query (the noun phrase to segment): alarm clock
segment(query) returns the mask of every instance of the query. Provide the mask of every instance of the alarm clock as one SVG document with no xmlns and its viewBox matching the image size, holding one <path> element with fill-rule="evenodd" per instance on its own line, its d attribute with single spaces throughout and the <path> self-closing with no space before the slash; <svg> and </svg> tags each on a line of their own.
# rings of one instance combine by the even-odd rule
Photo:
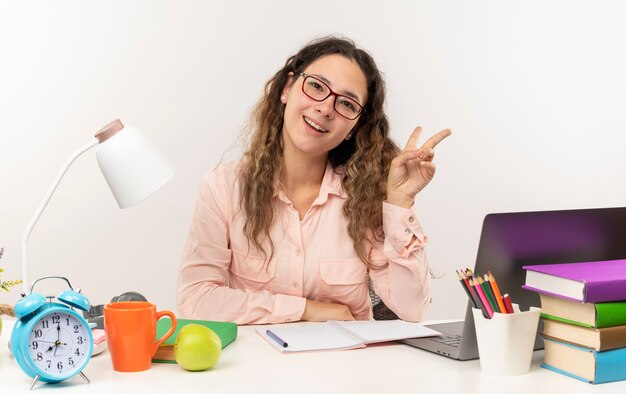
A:
<svg viewBox="0 0 626 394">
<path fill-rule="evenodd" d="M 14 357 L 21 369 L 32 378 L 31 389 L 39 381 L 50 383 L 56 383 L 72 377 L 78 373 L 88 384 L 89 380 L 82 371 L 90 359 L 93 351 L 93 338 L 89 325 L 81 315 L 74 308 L 84 311 L 89 310 L 90 304 L 86 297 L 80 294 L 80 290 L 74 290 L 67 278 L 58 276 L 48 276 L 37 279 L 32 285 L 30 290 L 15 306 L 15 314 L 17 319 L 14 325 L 10 342 Z M 53 302 L 54 296 L 45 297 L 41 294 L 32 292 L 36 283 L 45 279 L 61 279 L 67 282 L 69 289 L 62 292 L 55 298 L 60 302 Z"/>
</svg>

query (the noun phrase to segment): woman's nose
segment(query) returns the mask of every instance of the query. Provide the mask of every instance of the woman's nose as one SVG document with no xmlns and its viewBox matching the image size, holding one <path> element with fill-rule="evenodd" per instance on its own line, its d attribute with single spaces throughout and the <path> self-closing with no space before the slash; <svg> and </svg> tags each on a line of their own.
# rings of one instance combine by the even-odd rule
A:
<svg viewBox="0 0 626 394">
<path fill-rule="evenodd" d="M 334 116 L 334 105 L 335 97 L 331 95 L 324 100 L 316 103 L 315 107 L 314 108 L 324 116 L 326 117 L 330 117 Z"/>
</svg>

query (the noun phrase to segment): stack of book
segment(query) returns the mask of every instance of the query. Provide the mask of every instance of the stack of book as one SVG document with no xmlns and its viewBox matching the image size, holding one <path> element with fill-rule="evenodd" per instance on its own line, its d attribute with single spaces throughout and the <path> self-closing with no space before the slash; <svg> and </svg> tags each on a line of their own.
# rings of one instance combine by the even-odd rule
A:
<svg viewBox="0 0 626 394">
<path fill-rule="evenodd" d="M 523 267 L 527 272 L 524 288 L 539 293 L 541 301 L 541 315 L 544 325 L 542 335 L 545 346 L 544 360 L 542 367 L 591 383 L 602 383 L 621 380 L 626 380 L 626 259 L 605 261 L 527 266 Z"/>
</svg>

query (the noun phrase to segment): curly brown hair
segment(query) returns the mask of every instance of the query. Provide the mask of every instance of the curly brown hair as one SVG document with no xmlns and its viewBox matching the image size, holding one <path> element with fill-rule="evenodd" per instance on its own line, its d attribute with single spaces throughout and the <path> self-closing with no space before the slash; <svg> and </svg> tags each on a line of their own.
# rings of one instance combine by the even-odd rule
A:
<svg viewBox="0 0 626 394">
<path fill-rule="evenodd" d="M 283 160 L 282 133 L 284 109 L 280 96 L 291 75 L 296 75 L 320 57 L 336 54 L 346 57 L 359 65 L 367 80 L 367 101 L 361 116 L 351 132 L 352 138 L 346 140 L 328 153 L 328 161 L 336 172 L 343 175 L 342 186 L 348 197 L 342 209 L 348 220 L 348 234 L 352 238 L 357 255 L 369 267 L 373 267 L 367 253 L 367 243 L 382 242 L 384 235 L 382 228 L 382 203 L 386 198 L 386 181 L 392 159 L 401 151 L 389 137 L 389 124 L 384 111 L 385 91 L 384 80 L 373 59 L 367 52 L 356 47 L 352 40 L 335 37 L 325 37 L 311 42 L 287 60 L 285 64 L 265 85 L 264 95 L 256 105 L 252 114 L 251 136 L 245 154 L 246 159 L 242 167 L 241 180 L 243 184 L 242 207 L 246 214 L 246 221 L 243 230 L 249 241 L 267 258 L 266 245 L 270 248 L 269 257 L 273 256 L 274 246 L 268 232 L 275 217 L 271 201 L 279 182 Z"/>
</svg>

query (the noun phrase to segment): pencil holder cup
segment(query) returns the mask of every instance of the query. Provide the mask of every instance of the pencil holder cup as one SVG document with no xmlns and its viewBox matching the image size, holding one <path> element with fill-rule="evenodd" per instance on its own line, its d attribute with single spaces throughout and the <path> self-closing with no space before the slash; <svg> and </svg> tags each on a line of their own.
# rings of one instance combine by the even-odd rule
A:
<svg viewBox="0 0 626 394">
<path fill-rule="evenodd" d="M 513 304 L 514 313 L 510 314 L 495 313 L 491 319 L 485 318 L 481 310 L 476 308 L 472 309 L 475 325 L 481 370 L 489 374 L 511 376 L 524 374 L 528 372 L 530 367 L 540 313 L 540 308 L 532 307 L 527 311 L 521 312 L 517 304 Z"/>
</svg>

